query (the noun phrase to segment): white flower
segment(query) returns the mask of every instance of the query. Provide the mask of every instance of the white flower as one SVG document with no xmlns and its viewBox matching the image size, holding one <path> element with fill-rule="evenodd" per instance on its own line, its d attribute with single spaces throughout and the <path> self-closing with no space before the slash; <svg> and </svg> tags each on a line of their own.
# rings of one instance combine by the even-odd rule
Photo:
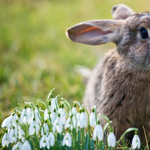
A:
<svg viewBox="0 0 150 150">
<path fill-rule="evenodd" d="M 54 146 L 55 142 L 55 138 L 53 133 L 51 131 L 46 140 L 47 145 L 47 149 L 50 149 L 50 146 Z"/>
<path fill-rule="evenodd" d="M 32 108 L 28 107 L 30 108 L 27 108 L 28 118 L 28 124 L 30 124 L 34 117 L 34 113 Z"/>
<path fill-rule="evenodd" d="M 53 110 L 55 111 L 51 113 L 51 119 L 53 125 L 57 117 L 56 109 Z"/>
<path fill-rule="evenodd" d="M 57 99 L 58 98 L 52 98 L 51 103 L 51 113 L 55 111 L 53 110 L 56 109 Z"/>
<path fill-rule="evenodd" d="M 10 142 L 9 139 L 8 130 L 4 135 L 2 139 L 2 144 L 3 148 L 6 144 L 7 147 Z"/>
<path fill-rule="evenodd" d="M 60 117 L 63 123 L 64 125 L 66 121 L 66 113 L 64 109 L 65 108 L 59 108 Z"/>
<path fill-rule="evenodd" d="M 40 141 L 40 149 L 46 147 L 47 143 L 46 142 L 47 136 L 45 135 L 43 135 Z"/>
<path fill-rule="evenodd" d="M 17 115 L 14 113 L 8 117 L 3 121 L 1 126 L 2 128 L 7 126 L 9 129 L 11 127 L 13 122 L 17 119 Z"/>
<path fill-rule="evenodd" d="M 35 113 L 35 120 L 39 125 L 40 127 L 41 125 L 41 119 L 40 121 L 39 114 L 37 113 Z"/>
<path fill-rule="evenodd" d="M 64 126 L 65 129 L 70 128 L 72 130 L 74 128 L 75 128 L 77 132 L 78 130 L 77 126 L 78 128 L 77 123 L 77 121 L 76 116 L 72 115 L 72 116 L 68 118 L 65 124 L 65 128 Z M 72 120 L 71 121 L 71 119 L 72 119 Z"/>
<path fill-rule="evenodd" d="M 44 120 L 46 120 L 50 117 L 49 116 L 48 112 L 47 107 L 44 112 Z"/>
<path fill-rule="evenodd" d="M 28 114 L 26 106 L 25 107 L 21 113 L 21 122 L 26 124 L 27 122 L 28 124 Z"/>
<path fill-rule="evenodd" d="M 53 128 L 53 133 L 57 130 L 58 133 L 61 133 L 63 129 L 63 123 L 60 117 L 60 113 L 54 123 Z"/>
<path fill-rule="evenodd" d="M 29 130 L 29 135 L 33 135 L 35 132 L 37 136 L 40 128 L 39 124 L 35 121 L 35 120 L 34 118 L 30 125 Z"/>
<path fill-rule="evenodd" d="M 108 146 L 111 147 L 115 147 L 116 143 L 116 138 L 113 132 L 110 132 L 108 136 L 107 143 L 108 141 Z"/>
<path fill-rule="evenodd" d="M 63 139 L 62 145 L 64 146 L 65 145 L 69 147 L 71 147 L 72 143 L 72 138 L 70 133 L 68 132 L 67 132 Z"/>
<path fill-rule="evenodd" d="M 69 117 L 66 122 L 65 125 L 64 129 L 65 128 L 66 129 L 70 127 L 71 123 L 71 118 Z"/>
<path fill-rule="evenodd" d="M 23 129 L 19 126 L 18 127 L 18 137 L 23 143 L 25 140 L 25 133 Z"/>
<path fill-rule="evenodd" d="M 87 117 L 85 113 L 86 112 L 81 112 L 80 119 L 79 117 L 80 124 L 80 128 L 88 127 L 87 126 Z"/>
<path fill-rule="evenodd" d="M 96 124 L 95 116 L 95 112 L 92 111 L 91 115 L 90 116 L 90 125 L 91 127 L 92 125 L 93 129 Z"/>
<path fill-rule="evenodd" d="M 41 132 L 41 134 L 42 136 L 46 134 L 47 135 L 48 135 L 49 129 L 47 122 L 45 122 L 42 127 Z"/>
<path fill-rule="evenodd" d="M 19 142 L 17 144 L 13 146 L 12 150 L 22 150 L 22 144 L 23 143 Z"/>
<path fill-rule="evenodd" d="M 31 147 L 28 140 L 25 140 L 25 141 L 22 146 L 22 150 L 31 150 Z"/>
<path fill-rule="evenodd" d="M 10 128 L 9 135 L 9 139 L 10 143 L 16 143 L 17 141 L 17 134 L 14 126 L 11 130 Z"/>
<path fill-rule="evenodd" d="M 132 149 L 136 149 L 136 148 L 140 149 L 141 145 L 140 139 L 138 135 L 137 136 L 137 131 L 135 131 L 135 134 L 132 140 Z"/>
<path fill-rule="evenodd" d="M 103 140 L 103 130 L 100 124 L 97 124 L 93 132 L 93 139 L 96 140 L 96 136 L 97 137 L 99 141 Z"/>
<path fill-rule="evenodd" d="M 74 108 L 73 106 L 72 111 L 73 115 L 76 115 L 77 113 L 76 105 L 74 105 Z"/>
<path fill-rule="evenodd" d="M 80 117 L 81 113 L 79 111 L 77 114 L 77 124 L 79 128 L 80 126 Z"/>
</svg>

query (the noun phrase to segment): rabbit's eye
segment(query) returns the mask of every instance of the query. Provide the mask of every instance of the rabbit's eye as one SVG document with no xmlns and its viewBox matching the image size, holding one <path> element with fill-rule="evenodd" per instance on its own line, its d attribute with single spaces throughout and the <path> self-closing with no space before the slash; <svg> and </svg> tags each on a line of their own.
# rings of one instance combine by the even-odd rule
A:
<svg viewBox="0 0 150 150">
<path fill-rule="evenodd" d="M 141 38 L 144 39 L 148 38 L 148 31 L 143 27 L 142 27 L 139 29 Z"/>
</svg>

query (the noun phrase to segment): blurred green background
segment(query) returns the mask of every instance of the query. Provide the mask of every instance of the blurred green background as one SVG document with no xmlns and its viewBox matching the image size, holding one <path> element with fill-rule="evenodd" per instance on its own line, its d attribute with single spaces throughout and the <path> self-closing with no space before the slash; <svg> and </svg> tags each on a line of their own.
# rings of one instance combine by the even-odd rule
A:
<svg viewBox="0 0 150 150">
<path fill-rule="evenodd" d="M 84 65 L 91 69 L 94 67 L 103 56 L 106 51 L 115 46 L 112 44 L 108 44 L 100 46 L 88 46 L 74 43 L 68 40 L 65 34 L 67 28 L 79 22 L 94 19 L 102 19 L 111 18 L 111 10 L 112 6 L 120 3 L 124 3 L 130 7 L 136 12 L 149 10 L 150 0 L 84 0 L 13 0 L 0 0 L 0 118 L 3 119 L 12 112 L 12 111 L 18 104 L 23 105 L 24 101 L 35 101 L 38 99 L 46 100 L 48 92 L 53 88 L 55 88 L 54 95 L 58 94 L 68 100 L 70 103 L 74 100 L 81 101 L 84 93 L 85 87 L 82 77 L 76 73 L 74 69 L 76 65 Z"/>
</svg>

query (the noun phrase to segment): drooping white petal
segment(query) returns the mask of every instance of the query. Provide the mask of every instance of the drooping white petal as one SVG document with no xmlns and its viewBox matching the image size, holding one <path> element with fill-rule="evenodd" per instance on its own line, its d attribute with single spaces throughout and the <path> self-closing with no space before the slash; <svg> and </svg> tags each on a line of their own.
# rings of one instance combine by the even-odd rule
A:
<svg viewBox="0 0 150 150">
<path fill-rule="evenodd" d="M 25 107 L 21 113 L 21 122 L 26 124 L 27 122 L 28 124 L 28 116 L 27 109 Z"/>
<path fill-rule="evenodd" d="M 46 147 L 47 143 L 46 144 L 46 139 L 47 139 L 46 135 L 43 135 L 40 141 L 40 149 Z"/>
<path fill-rule="evenodd" d="M 66 122 L 65 125 L 64 129 L 65 128 L 66 129 L 70 127 L 71 120 L 70 117 L 69 117 Z"/>
<path fill-rule="evenodd" d="M 93 129 L 96 124 L 95 116 L 95 112 L 92 112 L 90 116 L 90 125 L 91 127 L 92 125 Z"/>
<path fill-rule="evenodd" d="M 22 146 L 22 150 L 31 150 L 31 147 L 28 140 L 25 140 L 25 141 Z"/>
<path fill-rule="evenodd" d="M 113 132 L 110 132 L 108 136 L 107 143 L 108 141 L 108 146 L 111 147 L 115 147 L 116 143 L 116 138 Z"/>
<path fill-rule="evenodd" d="M 39 117 L 39 114 L 37 113 L 35 113 L 35 118 L 36 122 L 40 125 L 38 126 L 41 126 L 41 121 Z"/>
<path fill-rule="evenodd" d="M 49 117 L 47 107 L 44 112 L 44 120 L 47 120 Z"/>
<path fill-rule="evenodd" d="M 47 147 L 49 150 L 50 146 L 54 146 L 55 142 L 55 138 L 53 133 L 51 131 L 50 134 L 48 136 L 46 140 L 47 144 Z"/>
<path fill-rule="evenodd" d="M 72 110 L 73 115 L 76 115 L 77 114 L 77 110 L 76 107 L 73 107 Z"/>
<path fill-rule="evenodd" d="M 67 132 L 63 139 L 62 145 L 65 146 L 63 145 L 68 145 L 66 146 L 71 147 L 72 143 L 72 138 L 70 133 L 68 132 Z"/>
<path fill-rule="evenodd" d="M 100 124 L 97 124 L 93 132 L 93 139 L 96 140 L 96 136 L 97 137 L 99 141 L 103 140 L 103 130 Z"/>
<path fill-rule="evenodd" d="M 17 137 L 16 136 L 17 134 L 15 132 L 15 128 L 13 127 L 14 128 L 10 129 L 9 135 L 9 139 L 10 143 L 16 143 L 17 141 Z"/>
<path fill-rule="evenodd" d="M 87 117 L 85 113 L 86 112 L 82 112 L 80 116 L 80 120 L 79 118 L 80 122 L 80 128 L 88 127 L 87 126 Z"/>
<path fill-rule="evenodd" d="M 6 144 L 8 147 L 9 142 L 10 144 L 9 137 L 8 133 L 5 133 L 2 139 L 2 146 L 4 147 Z"/>
<path fill-rule="evenodd" d="M 64 125 L 66 121 L 66 114 L 64 109 L 63 108 L 59 108 L 60 117 L 63 123 Z"/>
<path fill-rule="evenodd" d="M 22 150 L 22 144 L 23 143 L 19 142 L 17 144 L 13 146 L 12 150 Z"/>
<path fill-rule="evenodd" d="M 57 117 L 57 113 L 56 112 L 52 112 L 51 115 L 51 119 L 53 125 Z"/>
<path fill-rule="evenodd" d="M 52 98 L 51 103 L 51 113 L 55 111 L 53 110 L 56 109 L 57 99 L 58 98 Z"/>
<path fill-rule="evenodd" d="M 34 120 L 33 120 L 30 125 L 29 130 L 29 135 L 33 135 L 35 132 L 37 136 L 40 128 L 40 127 L 38 123 Z"/>
<path fill-rule="evenodd" d="M 81 113 L 77 113 L 77 124 L 79 128 L 80 126 L 80 117 Z"/>
<path fill-rule="evenodd" d="M 11 115 L 8 117 L 3 121 L 1 126 L 2 128 L 9 125 L 11 123 L 12 119 L 12 115 Z"/>
<path fill-rule="evenodd" d="M 132 149 L 136 149 L 136 148 L 140 149 L 141 145 L 140 139 L 138 135 L 136 134 L 135 134 L 132 140 Z"/>
<path fill-rule="evenodd" d="M 23 129 L 19 126 L 18 129 L 18 138 L 23 142 L 25 142 L 25 133 Z"/>
<path fill-rule="evenodd" d="M 63 129 L 63 125 L 62 121 L 59 116 L 58 116 L 54 123 L 53 128 L 53 133 L 57 130 L 58 133 L 61 133 Z"/>
<path fill-rule="evenodd" d="M 47 135 L 48 135 L 49 129 L 48 124 L 46 123 L 44 123 L 41 130 L 41 134 L 42 136 L 46 134 Z"/>
<path fill-rule="evenodd" d="M 27 111 L 28 117 L 27 115 L 28 119 L 26 120 L 28 120 L 28 124 L 30 124 L 33 119 L 34 115 L 33 109 L 29 107 L 28 109 L 27 107 Z"/>
</svg>

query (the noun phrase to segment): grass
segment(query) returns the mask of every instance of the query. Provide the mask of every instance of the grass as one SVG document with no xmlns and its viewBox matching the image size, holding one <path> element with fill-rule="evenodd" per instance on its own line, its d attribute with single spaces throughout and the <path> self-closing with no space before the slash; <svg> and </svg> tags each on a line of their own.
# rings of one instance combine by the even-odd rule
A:
<svg viewBox="0 0 150 150">
<path fill-rule="evenodd" d="M 4 119 L 18 104 L 23 105 L 24 101 L 35 101 L 38 99 L 46 100 L 47 93 L 53 88 L 56 89 L 54 93 L 59 93 L 61 97 L 65 97 L 71 104 L 72 100 L 81 102 L 85 88 L 82 77 L 74 71 L 75 65 L 84 65 L 92 69 L 103 56 L 108 49 L 114 47 L 114 44 L 109 44 L 95 47 L 77 44 L 73 43 L 66 38 L 65 32 L 67 28 L 79 22 L 86 20 L 112 18 L 110 11 L 113 5 L 120 3 L 123 3 L 131 7 L 136 12 L 149 10 L 149 6 L 150 2 L 147 0 L 140 1 L 140 0 L 135 1 L 125 0 L 120 1 L 118 0 L 95 0 L 91 1 L 83 0 L 75 0 L 77 1 L 69 0 L 35 0 L 31 1 L 27 0 L 0 0 L 0 111 L 0 120 Z"/>
</svg>

